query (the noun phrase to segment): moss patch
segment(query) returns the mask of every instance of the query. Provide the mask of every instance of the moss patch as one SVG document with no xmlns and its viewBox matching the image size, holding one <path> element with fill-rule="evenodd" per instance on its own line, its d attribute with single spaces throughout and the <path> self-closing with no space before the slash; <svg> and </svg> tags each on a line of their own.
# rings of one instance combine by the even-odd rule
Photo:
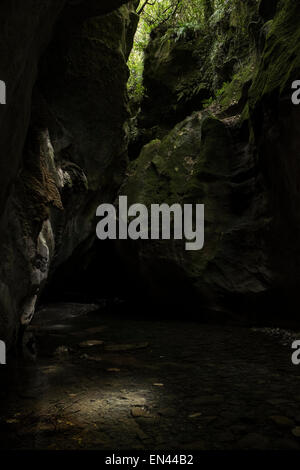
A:
<svg viewBox="0 0 300 470">
<path fill-rule="evenodd" d="M 299 78 L 300 66 L 300 57 L 299 53 L 300 35 L 299 21 L 300 13 L 300 2 L 292 0 L 281 0 L 277 14 L 270 27 L 262 60 L 253 84 L 250 91 L 250 104 L 253 109 L 256 102 L 261 99 L 263 95 L 269 95 L 277 89 L 281 94 L 289 89 L 294 78 Z"/>
</svg>

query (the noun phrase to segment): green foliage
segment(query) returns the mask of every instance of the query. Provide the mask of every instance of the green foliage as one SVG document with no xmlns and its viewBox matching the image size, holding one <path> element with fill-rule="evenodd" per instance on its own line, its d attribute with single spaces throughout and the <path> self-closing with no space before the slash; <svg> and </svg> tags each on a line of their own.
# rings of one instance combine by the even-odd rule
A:
<svg viewBox="0 0 300 470">
<path fill-rule="evenodd" d="M 215 99 L 212 95 L 209 99 L 203 101 L 203 107 L 204 109 L 207 108 L 212 105 Z"/>
<path fill-rule="evenodd" d="M 204 29 L 208 30 L 207 16 L 211 17 L 211 13 L 217 8 L 228 2 L 227 0 L 141 0 L 137 11 L 140 15 L 140 19 L 138 29 L 135 37 L 134 46 L 128 62 L 130 73 L 130 77 L 128 87 L 130 97 L 136 100 L 140 100 L 144 94 L 143 79 L 143 72 L 144 52 L 147 46 L 152 30 L 158 27 L 164 25 L 168 35 L 172 35 L 175 41 L 185 39 L 188 33 L 192 30 L 199 33 Z"/>
<path fill-rule="evenodd" d="M 216 91 L 216 97 L 221 97 L 224 93 L 229 84 L 228 82 L 224 82 L 222 85 L 222 87 Z"/>
<path fill-rule="evenodd" d="M 215 92 L 215 96 L 212 96 L 208 99 L 203 101 L 203 107 L 206 108 L 212 105 L 216 100 L 219 101 L 223 96 L 226 92 L 230 84 L 231 83 L 225 82 L 221 85 L 223 86 Z"/>
<path fill-rule="evenodd" d="M 131 54 L 128 61 L 128 65 L 130 72 L 128 83 L 128 90 L 130 98 L 136 101 L 140 101 L 144 94 L 143 78 L 144 62 L 144 54 L 143 50 L 138 50 L 138 46 Z"/>
<path fill-rule="evenodd" d="M 175 33 L 176 31 L 177 39 L 179 39 L 182 37 L 185 38 L 186 34 L 189 29 L 199 29 L 200 31 L 200 25 L 196 23 L 190 22 L 192 23 L 188 23 L 181 25 L 177 25 L 174 29 Z"/>
<path fill-rule="evenodd" d="M 177 102 L 174 101 L 174 106 L 190 101 L 198 95 L 212 93 L 212 97 L 202 103 L 205 107 L 209 106 L 216 100 L 220 105 L 239 100 L 243 84 L 252 77 L 253 69 L 249 75 L 245 63 L 255 64 L 255 49 L 252 36 L 249 31 L 249 17 L 254 28 L 257 23 L 257 13 L 259 0 L 244 1 L 236 0 L 141 0 L 138 9 L 140 19 L 133 50 L 129 59 L 130 77 L 128 86 L 131 99 L 138 104 L 146 93 L 143 84 L 144 56 L 151 34 L 155 29 L 156 39 L 160 44 L 159 52 L 161 60 L 164 53 L 169 54 L 175 41 L 179 43 L 176 50 L 181 52 L 184 58 L 184 46 L 193 51 L 195 63 L 202 67 L 201 75 L 196 65 L 194 73 L 184 73 L 176 79 L 176 88 Z M 230 85 L 224 81 L 230 81 L 234 76 L 234 84 Z M 207 82 L 212 85 L 207 93 Z M 189 46 L 186 41 L 195 41 Z M 245 56 L 245 51 L 249 51 L 250 56 Z"/>
<path fill-rule="evenodd" d="M 191 100 L 192 98 L 200 93 L 202 89 L 205 89 L 205 84 L 201 82 L 196 78 L 193 81 L 193 79 L 188 83 L 184 82 L 178 89 L 177 97 L 177 101 L 179 102 L 183 100 L 184 102 Z"/>
</svg>

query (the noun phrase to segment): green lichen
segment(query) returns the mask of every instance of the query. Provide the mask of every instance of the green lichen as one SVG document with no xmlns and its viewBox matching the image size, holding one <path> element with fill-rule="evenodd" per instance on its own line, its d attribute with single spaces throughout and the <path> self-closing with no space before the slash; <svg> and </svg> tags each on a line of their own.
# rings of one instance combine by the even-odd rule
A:
<svg viewBox="0 0 300 470">
<path fill-rule="evenodd" d="M 146 204 L 149 210 L 151 204 L 164 203 L 171 205 L 175 203 L 183 205 L 189 203 L 193 204 L 200 203 L 205 204 L 207 228 L 207 241 L 203 252 L 186 253 L 182 258 L 182 268 L 193 282 L 206 267 L 210 260 L 215 257 L 218 250 L 222 232 L 227 222 L 224 207 L 227 197 L 227 191 L 224 181 L 227 177 L 231 154 L 230 149 L 230 143 L 226 128 L 223 123 L 207 112 L 194 114 L 180 123 L 162 140 L 154 140 L 144 147 L 138 159 L 129 165 L 127 179 L 120 190 L 120 194 L 128 196 L 128 204 L 139 203 Z M 160 256 L 159 250 L 156 256 Z"/>
<path fill-rule="evenodd" d="M 245 64 L 241 65 L 237 73 L 233 77 L 232 81 L 225 87 L 224 91 L 220 97 L 219 103 L 222 111 L 226 111 L 230 106 L 237 105 L 240 101 L 242 97 L 244 87 L 246 83 L 251 81 L 256 71 L 257 64 L 257 60 L 254 54 Z"/>
<path fill-rule="evenodd" d="M 300 57 L 299 53 L 300 35 L 299 23 L 300 11 L 300 2 L 292 0 L 282 0 L 278 9 L 278 13 L 271 24 L 267 38 L 262 60 L 253 84 L 250 91 L 250 102 L 251 108 L 254 108 L 256 103 L 265 95 L 269 95 L 276 90 L 281 94 L 290 88 L 292 80 L 299 77 L 300 67 Z"/>
</svg>

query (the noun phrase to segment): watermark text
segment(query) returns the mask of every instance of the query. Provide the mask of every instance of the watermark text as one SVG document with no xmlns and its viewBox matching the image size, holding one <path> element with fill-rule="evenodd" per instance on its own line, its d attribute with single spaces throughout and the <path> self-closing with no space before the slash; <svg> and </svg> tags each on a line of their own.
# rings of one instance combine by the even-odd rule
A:
<svg viewBox="0 0 300 470">
<path fill-rule="evenodd" d="M 96 232 L 97 236 L 100 240 L 115 239 L 125 240 L 129 238 L 133 240 L 170 240 L 172 237 L 176 240 L 186 240 L 185 249 L 189 251 L 201 250 L 204 245 L 204 204 L 198 204 L 194 205 L 190 204 L 174 204 L 170 206 L 166 204 L 152 204 L 150 211 L 144 204 L 135 204 L 128 207 L 127 196 L 119 196 L 119 212 L 118 217 L 116 208 L 110 204 L 103 204 L 99 206 L 96 213 L 97 217 L 101 217 L 100 221 L 97 225 Z"/>
<path fill-rule="evenodd" d="M 6 85 L 4 81 L 0 80 L 0 103 L 1 105 L 5 105 L 6 103 Z"/>
<path fill-rule="evenodd" d="M 292 349 L 295 349 L 295 351 L 292 355 L 292 363 L 295 365 L 300 365 L 300 340 L 295 340 L 292 345 Z"/>
<path fill-rule="evenodd" d="M 295 90 L 292 95 L 292 103 L 295 105 L 299 105 L 300 103 L 300 80 L 297 80 L 292 83 L 292 89 Z"/>
<path fill-rule="evenodd" d="M 6 365 L 6 345 L 4 341 L 0 340 L 0 365 Z"/>
</svg>

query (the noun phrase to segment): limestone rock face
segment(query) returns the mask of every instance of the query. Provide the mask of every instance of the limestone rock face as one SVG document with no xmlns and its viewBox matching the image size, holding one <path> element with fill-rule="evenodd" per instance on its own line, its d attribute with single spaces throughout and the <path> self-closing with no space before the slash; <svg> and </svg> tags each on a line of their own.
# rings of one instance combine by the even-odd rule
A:
<svg viewBox="0 0 300 470">
<path fill-rule="evenodd" d="M 162 301 L 185 307 L 191 304 L 201 319 L 208 311 L 216 312 L 225 318 L 250 321 L 283 320 L 282 315 L 296 320 L 298 313 L 295 308 L 300 272 L 299 232 L 300 228 L 299 209 L 299 151 L 300 145 L 298 127 L 300 108 L 291 103 L 291 85 L 300 75 L 299 61 L 300 53 L 299 23 L 299 4 L 293 1 L 279 2 L 274 19 L 265 24 L 259 19 L 260 30 L 256 36 L 258 40 L 242 70 L 236 72 L 217 100 L 204 110 L 195 113 L 178 124 L 162 138 L 154 140 L 145 146 L 137 159 L 131 163 L 126 181 L 121 189 L 122 194 L 128 194 L 131 203 L 142 202 L 148 206 L 152 203 L 205 203 L 205 244 L 202 251 L 187 252 L 182 241 L 142 241 L 121 249 L 126 257 L 128 250 L 150 289 Z M 261 47 L 261 35 L 264 36 L 262 58 L 256 55 L 256 47 Z M 184 77 L 185 69 L 177 71 L 176 76 Z"/>
<path fill-rule="evenodd" d="M 249 92 L 250 127 L 252 132 L 251 139 L 255 143 L 258 162 L 260 170 L 265 182 L 268 202 L 268 212 L 272 219 L 268 243 L 271 249 L 271 256 L 272 268 L 276 278 L 275 287 L 284 291 L 284 299 L 281 308 L 287 310 L 292 310 L 297 317 L 296 306 L 300 277 L 300 252 L 299 245 L 300 223 L 300 190 L 299 186 L 300 168 L 299 154 L 300 140 L 298 129 L 300 117 L 300 107 L 293 105 L 291 101 L 292 91 L 292 83 L 300 78 L 300 34 L 298 18 L 300 13 L 300 7 L 299 3 L 288 1 L 279 3 L 276 16 L 270 23 L 263 56 Z"/>
<path fill-rule="evenodd" d="M 259 33 L 252 31 L 252 25 L 261 21 L 258 12 L 258 5 L 256 1 L 236 2 L 234 7 L 224 4 L 209 20 L 210 29 L 205 29 L 196 25 L 168 29 L 163 25 L 153 30 L 149 44 L 146 50 L 144 73 L 145 98 L 142 103 L 141 124 L 148 128 L 159 125 L 171 128 L 175 124 L 179 122 L 194 111 L 201 109 L 204 102 L 226 82 L 230 82 L 239 64 L 248 60 L 255 46 L 254 39 Z"/>
<path fill-rule="evenodd" d="M 51 271 L 71 256 L 75 249 L 93 238 L 95 230 L 94 218 L 96 206 L 103 200 L 108 201 L 113 198 L 126 166 L 128 107 L 126 85 L 128 76 L 127 61 L 137 24 L 136 3 L 122 0 L 96 1 L 92 0 L 28 2 L 12 1 L 2 1 L 0 8 L 0 64 L 0 78 L 7 83 L 7 104 L 0 107 L 1 166 L 0 173 L 0 337 L 11 344 L 15 341 L 20 325 L 27 325 L 32 318 L 36 302 Z"/>
<path fill-rule="evenodd" d="M 137 201 L 146 205 L 150 210 L 150 204 L 205 204 L 205 243 L 202 251 L 187 251 L 185 246 L 186 240 L 143 240 L 138 243 L 131 243 L 131 250 L 138 250 L 139 269 L 146 280 L 150 295 L 155 295 L 159 300 L 175 305 L 192 305 L 198 302 L 200 319 L 205 311 L 222 309 L 233 315 L 237 296 L 246 304 L 266 290 L 272 278 L 263 235 L 268 230 L 268 221 L 265 217 L 265 206 L 264 195 L 261 191 L 259 179 L 255 177 L 255 162 L 252 149 L 247 142 L 237 139 L 234 129 L 226 119 L 217 119 L 208 110 L 194 114 L 179 124 L 162 140 L 155 140 L 144 147 L 138 159 L 131 164 L 128 171 L 129 175 L 127 182 L 121 187 L 120 193 L 128 195 L 128 203 L 133 204 Z"/>
</svg>

